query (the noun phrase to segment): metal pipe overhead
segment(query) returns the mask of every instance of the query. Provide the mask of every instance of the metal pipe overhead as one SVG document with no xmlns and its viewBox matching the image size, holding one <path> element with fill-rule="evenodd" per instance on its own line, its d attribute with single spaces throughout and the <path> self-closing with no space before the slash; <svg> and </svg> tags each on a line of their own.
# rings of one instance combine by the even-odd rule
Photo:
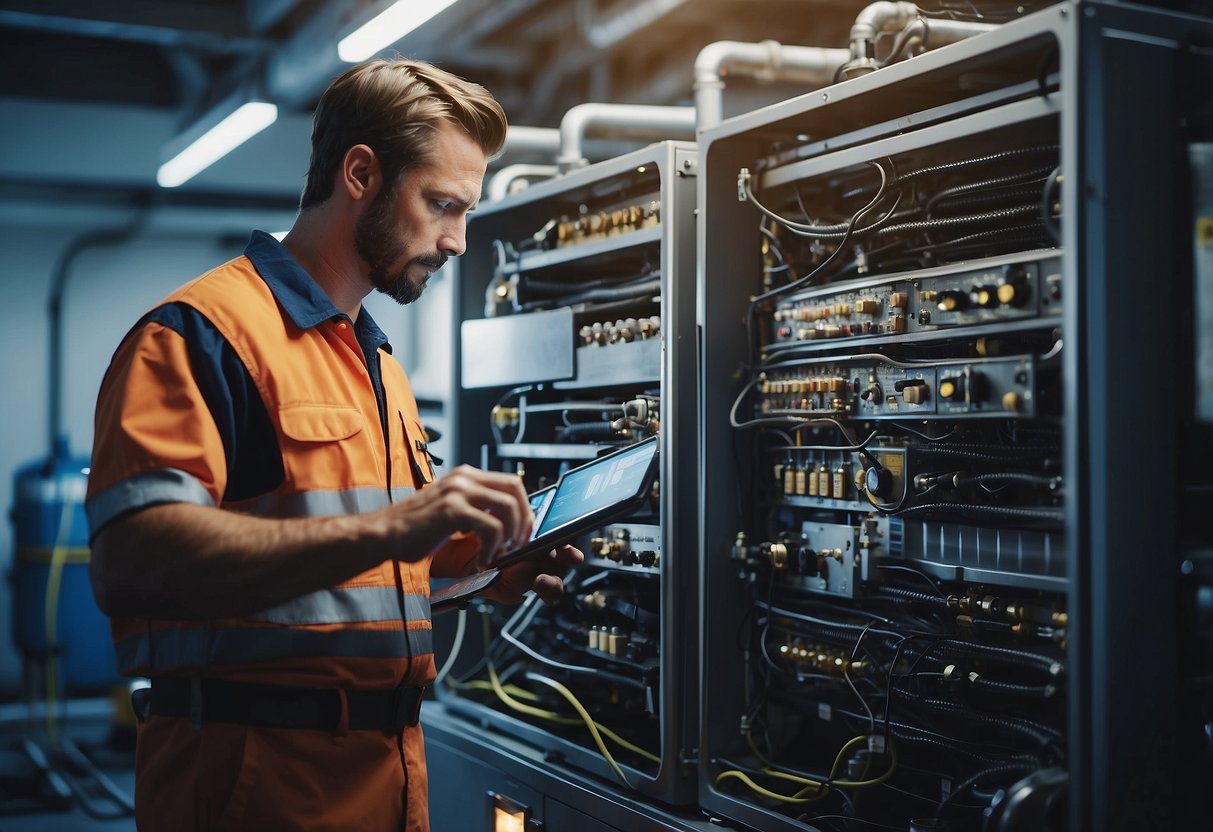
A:
<svg viewBox="0 0 1213 832">
<path fill-rule="evenodd" d="M 561 139 L 560 131 L 555 128 L 544 128 L 520 125 L 510 125 L 507 132 L 506 143 L 502 155 L 505 156 L 516 153 L 533 152 L 543 153 L 553 156 L 560 151 Z"/>
<path fill-rule="evenodd" d="M 520 163 L 501 168 L 490 178 L 487 189 L 488 201 L 497 201 L 509 195 L 512 191 L 512 185 L 517 181 L 528 178 L 552 178 L 559 174 L 559 168 L 554 165 L 543 165 Z"/>
<path fill-rule="evenodd" d="M 592 129 L 609 135 L 641 136 L 654 139 L 693 139 L 695 135 L 695 108 L 594 103 L 576 105 L 564 114 L 560 126 L 560 152 L 556 161 L 563 173 L 589 164 L 583 153 L 582 140 Z"/>
<path fill-rule="evenodd" d="M 851 56 L 850 50 L 842 48 L 787 46 L 769 40 L 758 43 L 720 41 L 709 44 L 699 52 L 694 65 L 694 94 L 698 128 L 703 129 L 719 123 L 723 118 L 723 95 L 726 75 L 740 75 L 770 82 L 779 81 L 802 82 L 816 87 L 832 83 L 836 72 Z"/>
<path fill-rule="evenodd" d="M 915 38 L 925 49 L 952 43 L 995 29 L 998 24 L 923 18 L 913 2 L 881 0 L 864 8 L 857 16 L 850 32 L 850 58 L 843 70 L 846 77 L 851 78 L 874 71 L 883 65 L 875 59 L 875 44 L 880 35 L 900 33 L 889 59 L 896 58 Z"/>
</svg>

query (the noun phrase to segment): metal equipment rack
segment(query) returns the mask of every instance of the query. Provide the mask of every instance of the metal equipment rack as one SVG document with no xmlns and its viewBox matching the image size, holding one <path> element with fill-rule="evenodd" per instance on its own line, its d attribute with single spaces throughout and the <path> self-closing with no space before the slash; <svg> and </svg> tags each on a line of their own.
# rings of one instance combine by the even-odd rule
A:
<svg viewBox="0 0 1213 832">
<path fill-rule="evenodd" d="M 538 184 L 477 209 L 469 223 L 467 252 L 461 259 L 456 303 L 458 393 L 452 419 L 459 441 L 457 461 L 521 474 L 529 492 L 548 484 L 565 468 L 652 433 L 659 434 L 659 487 L 649 512 L 614 523 L 579 544 L 586 554 L 558 611 L 539 613 L 509 635 L 524 637 L 527 625 L 539 632 L 529 656 L 505 644 L 496 660 L 514 650 L 515 683 L 528 688 L 531 672 L 558 676 L 579 698 L 593 697 L 593 718 L 648 751 L 647 759 L 621 751 L 618 771 L 596 748 L 585 726 L 553 724 L 476 687 L 443 685 L 438 693 L 447 713 L 484 728 L 485 743 L 506 736 L 543 750 L 553 760 L 668 804 L 694 803 L 693 749 L 699 721 L 693 707 L 697 657 L 694 648 L 698 570 L 694 252 L 696 151 L 690 143 L 664 142 Z M 476 622 L 450 678 L 470 681 L 486 658 Z M 499 627 L 509 613 L 475 602 L 467 614 L 487 626 Z M 455 614 L 436 619 L 437 638 L 449 638 Z M 551 709 L 573 714 L 562 701 L 552 698 Z"/>
<path fill-rule="evenodd" d="M 745 652 L 736 643 L 752 615 L 788 627 L 794 602 L 777 612 L 767 588 L 843 611 L 833 621 L 855 647 L 835 652 L 787 640 L 788 658 L 768 658 L 791 679 L 781 696 L 823 669 L 807 663 L 822 657 L 862 673 L 868 625 L 854 624 L 859 599 L 890 584 L 877 563 L 920 573 L 919 591 L 888 590 L 919 603 L 942 581 L 956 620 L 1010 624 L 1002 601 L 983 606 L 982 592 L 1048 608 L 1034 633 L 1052 632 L 1062 708 L 1040 718 L 1045 734 L 1062 738 L 1051 766 L 987 780 L 988 829 L 1075 829 L 1196 828 L 1207 762 L 1208 692 L 1194 694 L 1202 661 L 1190 625 L 1196 590 L 1179 577 L 1204 568 L 1180 551 L 1177 509 L 1184 443 L 1190 440 L 1190 302 L 1187 145 L 1206 136 L 1209 22 L 1182 14 L 1100 3 L 1062 4 L 1037 12 L 976 37 L 725 122 L 700 134 L 699 318 L 702 329 L 703 428 L 700 446 L 703 535 L 700 804 L 709 811 L 756 830 L 813 830 L 813 802 L 778 803 L 738 786 L 734 770 L 757 707 L 751 679 L 771 641 L 764 630 Z M 917 265 L 865 264 L 861 250 L 844 283 L 814 281 L 764 305 L 750 302 L 770 287 L 758 278 L 783 268 L 746 192 L 811 214 L 818 203 L 838 210 L 847 192 L 868 194 L 912 170 L 943 188 L 949 164 L 1030 146 L 1053 146 L 1043 167 L 1057 166 L 1037 195 L 1039 224 L 1061 226 L 1054 246 L 1040 234 Z M 1056 493 L 1020 516 L 933 504 L 914 514 L 913 453 L 980 418 L 1003 420 L 1021 451 L 1023 427 L 1057 429 Z M 906 425 L 895 442 L 831 441 L 847 448 L 809 452 L 790 442 L 773 467 L 789 484 L 772 498 L 774 516 L 792 528 L 784 537 L 740 538 L 744 511 L 761 515 L 748 469 L 733 421 L 835 418 L 848 428 Z M 811 799 L 872 781 L 890 765 L 877 696 L 867 744 L 843 749 L 824 786 L 797 793 Z M 1024 367 L 994 379 L 972 349 L 1004 336 Z M 840 714 L 838 697 L 803 695 L 798 716 L 822 737 Z M 944 810 L 950 787 L 973 786 L 943 777 L 915 814 L 876 821 L 904 823 Z M 870 474 L 818 495 L 814 466 Z M 852 227 L 883 221 L 904 207 L 885 202 L 851 217 Z M 806 269 L 818 267 L 832 250 L 829 242 L 805 248 Z M 1025 313 L 1016 304 L 1027 297 L 1051 302 Z M 884 496 L 900 471 L 901 504 Z M 980 377 L 983 387 L 970 398 L 961 383 Z"/>
</svg>

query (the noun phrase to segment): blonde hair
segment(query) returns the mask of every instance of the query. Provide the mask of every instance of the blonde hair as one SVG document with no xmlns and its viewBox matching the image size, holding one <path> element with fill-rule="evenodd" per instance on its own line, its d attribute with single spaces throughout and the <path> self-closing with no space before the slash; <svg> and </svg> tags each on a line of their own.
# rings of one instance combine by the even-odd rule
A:
<svg viewBox="0 0 1213 832">
<path fill-rule="evenodd" d="M 507 121 L 503 108 L 483 86 L 463 79 L 426 62 L 398 59 L 375 59 L 350 68 L 332 82 L 319 101 L 313 117 L 312 150 L 307 179 L 300 206 L 302 210 L 325 202 L 332 193 L 335 176 L 349 147 L 364 143 L 377 153 L 387 185 L 391 188 L 407 168 L 430 160 L 436 126 L 445 119 L 461 125 L 490 158 L 500 153 L 506 141 Z"/>
</svg>

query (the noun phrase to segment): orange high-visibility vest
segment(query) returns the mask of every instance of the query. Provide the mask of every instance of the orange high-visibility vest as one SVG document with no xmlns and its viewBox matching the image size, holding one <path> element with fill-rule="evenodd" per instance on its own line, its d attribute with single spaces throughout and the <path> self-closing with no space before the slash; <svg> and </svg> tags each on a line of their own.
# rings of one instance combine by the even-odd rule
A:
<svg viewBox="0 0 1213 832">
<path fill-rule="evenodd" d="M 261 396 L 281 452 L 282 480 L 273 491 L 235 502 L 224 499 L 227 473 L 222 438 L 207 410 L 181 333 L 152 320 L 130 334 L 116 354 L 100 393 L 89 506 L 95 529 L 131 506 L 182 499 L 265 517 L 288 518 L 367 512 L 409 496 L 433 477 L 417 407 L 403 370 L 384 350 L 364 358 L 349 318 L 337 314 L 302 328 L 285 310 L 250 257 L 243 255 L 183 287 L 164 301 L 199 311 L 233 348 Z M 406 830 L 427 830 L 426 775 L 420 726 L 403 730 L 403 742 L 376 731 L 266 729 L 215 723 L 192 726 L 184 718 L 152 717 L 139 726 L 136 801 L 140 829 L 401 829 L 403 792 L 407 792 Z M 410 563 L 391 559 L 343 583 L 241 618 L 203 621 L 115 619 L 112 625 L 121 671 L 132 676 L 202 676 L 257 683 L 373 692 L 430 682 L 434 675 L 428 600 L 429 558 Z M 378 362 L 384 395 L 382 415 L 367 363 Z M 257 262 L 264 268 L 289 270 L 289 280 L 303 280 L 298 265 Z M 250 252 L 277 245 L 254 237 Z"/>
</svg>

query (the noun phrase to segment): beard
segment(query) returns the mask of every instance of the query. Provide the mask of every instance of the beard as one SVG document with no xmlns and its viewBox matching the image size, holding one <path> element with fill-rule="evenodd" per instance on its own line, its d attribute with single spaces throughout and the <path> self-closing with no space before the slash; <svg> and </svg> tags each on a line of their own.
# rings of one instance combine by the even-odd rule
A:
<svg viewBox="0 0 1213 832">
<path fill-rule="evenodd" d="M 394 190 L 386 188 L 381 191 L 358 221 L 355 230 L 355 246 L 359 255 L 369 266 L 368 276 L 376 290 L 392 298 L 402 305 L 418 300 L 426 287 L 426 279 L 417 282 L 409 277 L 409 269 L 416 264 L 435 271 L 445 264 L 447 257 L 439 252 L 416 256 L 397 269 L 390 272 L 392 264 L 398 262 L 408 248 L 408 241 L 397 233 L 394 217 Z"/>
</svg>

